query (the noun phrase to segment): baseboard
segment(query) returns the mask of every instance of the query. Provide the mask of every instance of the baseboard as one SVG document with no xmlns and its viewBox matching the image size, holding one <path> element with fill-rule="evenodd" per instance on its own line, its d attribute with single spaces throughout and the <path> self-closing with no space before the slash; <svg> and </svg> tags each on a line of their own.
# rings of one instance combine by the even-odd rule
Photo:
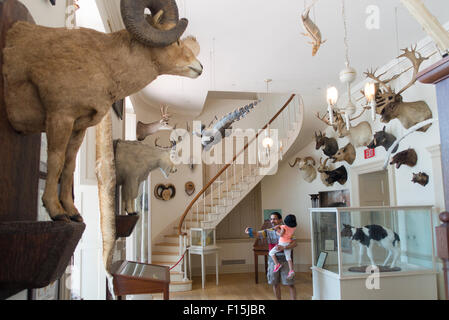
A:
<svg viewBox="0 0 449 320">
<path fill-rule="evenodd" d="M 239 265 L 229 265 L 219 266 L 219 274 L 245 273 L 254 273 L 255 267 L 254 269 L 254 264 L 241 264 Z M 294 266 L 295 272 L 310 272 L 311 265 L 301 264 L 295 264 Z M 206 274 L 210 274 L 215 275 L 216 270 L 216 266 L 206 266 Z M 201 276 L 201 267 L 192 267 L 192 276 Z M 265 273 L 265 268 L 264 264 L 259 264 L 258 269 L 259 272 Z"/>
</svg>

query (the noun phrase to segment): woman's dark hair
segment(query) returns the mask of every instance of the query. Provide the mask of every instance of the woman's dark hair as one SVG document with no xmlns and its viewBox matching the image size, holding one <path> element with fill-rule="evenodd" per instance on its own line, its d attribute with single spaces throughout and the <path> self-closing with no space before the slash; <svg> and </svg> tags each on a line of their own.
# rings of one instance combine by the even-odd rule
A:
<svg viewBox="0 0 449 320">
<path fill-rule="evenodd" d="M 278 212 L 273 212 L 269 215 L 271 216 L 272 215 L 276 215 L 278 219 L 282 219 L 282 215 Z"/>
<path fill-rule="evenodd" d="M 297 226 L 296 218 L 295 215 L 290 214 L 286 216 L 284 220 L 285 225 L 287 225 L 289 227 L 293 228 Z"/>
</svg>

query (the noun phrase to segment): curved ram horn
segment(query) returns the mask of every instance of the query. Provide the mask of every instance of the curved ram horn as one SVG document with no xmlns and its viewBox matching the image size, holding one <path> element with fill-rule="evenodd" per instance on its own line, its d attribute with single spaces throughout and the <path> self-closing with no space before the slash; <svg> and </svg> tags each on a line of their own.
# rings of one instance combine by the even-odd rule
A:
<svg viewBox="0 0 449 320">
<path fill-rule="evenodd" d="M 173 43 L 179 39 L 186 29 L 188 24 L 188 20 L 184 18 L 180 20 L 177 6 L 175 0 L 120 0 L 121 12 L 124 24 L 127 30 L 142 44 L 152 47 L 164 47 Z M 151 25 L 146 19 L 144 12 L 147 7 L 150 10 L 153 17 L 161 17 L 160 21 L 157 28 Z M 167 30 L 160 30 L 160 28 Z"/>
<path fill-rule="evenodd" d="M 326 167 L 327 161 L 331 158 L 327 158 L 324 162 L 323 166 Z"/>
<path fill-rule="evenodd" d="M 296 158 L 294 164 L 293 165 L 289 163 L 290 167 L 294 167 L 296 164 L 298 162 L 302 160 L 301 158 Z"/>
</svg>

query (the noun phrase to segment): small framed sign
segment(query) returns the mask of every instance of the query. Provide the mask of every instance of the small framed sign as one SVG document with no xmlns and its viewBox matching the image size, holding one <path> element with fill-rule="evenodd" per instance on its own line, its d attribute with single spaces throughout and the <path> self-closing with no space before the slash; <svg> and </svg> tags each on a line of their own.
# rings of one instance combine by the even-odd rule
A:
<svg viewBox="0 0 449 320">
<path fill-rule="evenodd" d="M 375 157 L 375 149 L 371 149 L 367 148 L 369 149 L 364 150 L 364 158 L 367 159 Z"/>
<path fill-rule="evenodd" d="M 324 251 L 321 251 L 316 264 L 317 267 L 322 268 L 324 267 L 325 261 L 327 257 L 328 253 Z"/>
</svg>

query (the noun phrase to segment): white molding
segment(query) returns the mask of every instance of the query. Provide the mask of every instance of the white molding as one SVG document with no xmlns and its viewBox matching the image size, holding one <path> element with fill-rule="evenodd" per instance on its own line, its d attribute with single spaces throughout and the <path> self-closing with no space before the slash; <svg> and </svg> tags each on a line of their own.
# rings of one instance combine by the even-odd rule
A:
<svg viewBox="0 0 449 320">
<path fill-rule="evenodd" d="M 351 207 L 360 207 L 359 182 L 359 175 L 379 171 L 383 171 L 384 159 L 379 160 L 357 166 L 351 167 L 349 171 L 351 186 Z M 393 166 L 389 166 L 387 169 L 388 175 L 390 202 L 389 206 L 395 206 L 397 203 L 396 187 L 396 183 L 395 170 Z"/>
</svg>

